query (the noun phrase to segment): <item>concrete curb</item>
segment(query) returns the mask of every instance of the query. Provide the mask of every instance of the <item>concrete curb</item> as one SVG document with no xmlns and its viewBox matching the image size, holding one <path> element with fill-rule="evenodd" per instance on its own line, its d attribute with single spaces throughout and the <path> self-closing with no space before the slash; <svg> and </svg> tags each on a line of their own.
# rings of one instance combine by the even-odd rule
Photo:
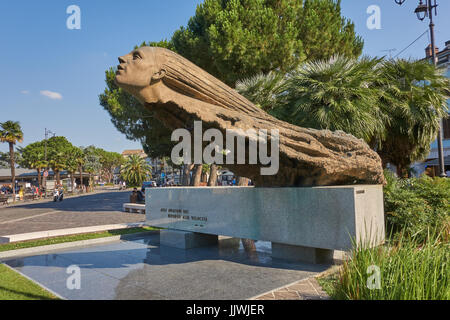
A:
<svg viewBox="0 0 450 320">
<path fill-rule="evenodd" d="M 105 225 L 93 226 L 81 227 L 62 229 L 50 230 L 28 233 L 18 234 L 12 235 L 0 236 L 0 243 L 10 243 L 22 241 L 32 240 L 44 238 L 54 237 L 87 233 L 98 232 L 103 231 L 120 229 L 137 227 L 141 227 L 145 226 L 145 222 L 139 222 L 135 223 L 131 223 L 117 224 Z"/>
<path fill-rule="evenodd" d="M 120 235 L 100 238 L 70 242 L 66 242 L 57 244 L 34 247 L 0 252 L 0 261 L 5 259 L 14 258 L 33 255 L 45 252 L 64 249 L 70 248 L 74 248 L 83 246 L 100 244 L 119 241 L 122 240 L 130 240 L 134 238 L 151 235 L 159 233 L 159 230 L 150 230 L 152 231 L 141 232 L 130 234 Z"/>
</svg>

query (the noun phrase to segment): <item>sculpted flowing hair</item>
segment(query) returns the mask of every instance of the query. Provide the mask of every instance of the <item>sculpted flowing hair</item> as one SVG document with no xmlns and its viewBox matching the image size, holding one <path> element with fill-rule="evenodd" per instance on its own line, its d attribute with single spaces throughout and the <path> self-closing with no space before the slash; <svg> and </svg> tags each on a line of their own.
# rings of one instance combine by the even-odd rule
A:
<svg viewBox="0 0 450 320">
<path fill-rule="evenodd" d="M 183 57 L 167 49 L 158 47 L 149 47 L 153 52 L 154 58 L 161 70 L 165 70 L 166 74 L 162 79 L 165 84 L 173 90 L 190 97 L 215 105 L 220 106 L 226 109 L 253 115 L 261 113 L 263 111 L 255 106 L 255 105 L 228 86 Z"/>
</svg>

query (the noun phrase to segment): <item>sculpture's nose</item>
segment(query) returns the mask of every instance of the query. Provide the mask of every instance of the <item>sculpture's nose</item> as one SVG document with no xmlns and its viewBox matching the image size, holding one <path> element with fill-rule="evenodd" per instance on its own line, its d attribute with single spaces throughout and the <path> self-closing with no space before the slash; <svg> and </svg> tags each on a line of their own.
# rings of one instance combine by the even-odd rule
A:
<svg viewBox="0 0 450 320">
<path fill-rule="evenodd" d="M 118 57 L 119 63 L 124 63 L 127 61 L 123 58 L 125 57 L 119 57 L 119 59 Z"/>
</svg>

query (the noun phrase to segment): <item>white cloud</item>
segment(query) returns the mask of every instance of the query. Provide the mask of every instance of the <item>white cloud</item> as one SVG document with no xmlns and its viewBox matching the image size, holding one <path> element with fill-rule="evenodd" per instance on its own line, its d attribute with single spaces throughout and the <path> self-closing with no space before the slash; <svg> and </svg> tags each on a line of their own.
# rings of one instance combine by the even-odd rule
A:
<svg viewBox="0 0 450 320">
<path fill-rule="evenodd" d="M 62 95 L 61 94 L 57 92 L 53 92 L 48 90 L 42 90 L 44 91 L 40 91 L 40 94 L 47 97 L 51 99 L 57 100 L 61 100 L 62 99 Z"/>
<path fill-rule="evenodd" d="M 27 90 L 22 90 L 21 93 L 25 95 L 29 94 L 30 92 Z"/>
</svg>

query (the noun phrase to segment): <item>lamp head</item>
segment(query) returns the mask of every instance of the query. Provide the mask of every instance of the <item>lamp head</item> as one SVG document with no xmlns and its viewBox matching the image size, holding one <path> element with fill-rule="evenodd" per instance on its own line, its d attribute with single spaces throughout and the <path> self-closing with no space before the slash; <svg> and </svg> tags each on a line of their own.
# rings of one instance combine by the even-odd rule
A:
<svg viewBox="0 0 450 320">
<path fill-rule="evenodd" d="M 428 16 L 428 6 L 425 4 L 423 4 L 422 0 L 421 0 L 419 4 L 415 10 L 414 12 L 416 13 L 418 19 L 422 21 Z"/>
</svg>

